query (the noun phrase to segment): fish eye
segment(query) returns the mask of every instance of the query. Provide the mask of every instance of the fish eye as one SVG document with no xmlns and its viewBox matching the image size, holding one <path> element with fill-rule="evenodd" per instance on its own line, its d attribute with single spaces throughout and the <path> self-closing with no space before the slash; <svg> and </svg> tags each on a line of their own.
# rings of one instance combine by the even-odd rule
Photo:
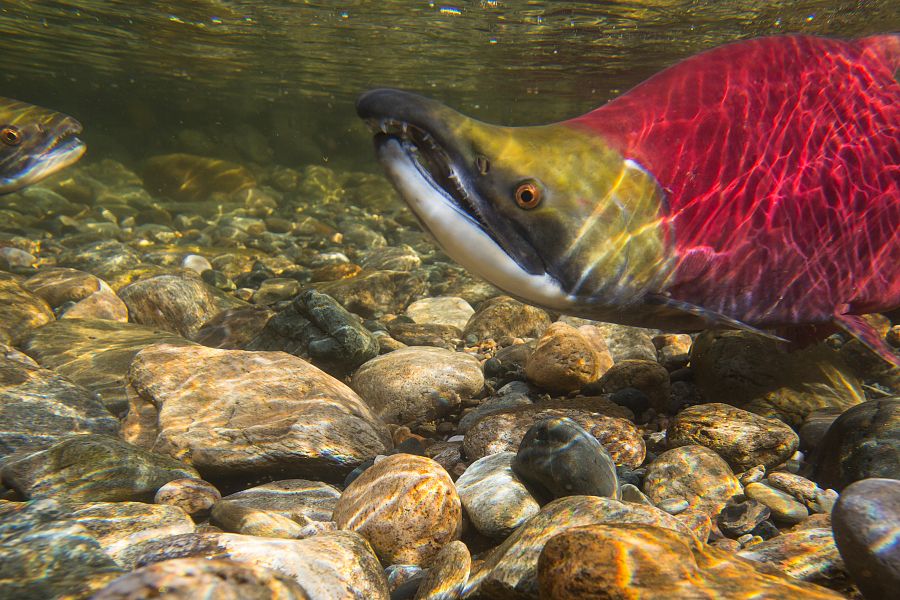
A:
<svg viewBox="0 0 900 600">
<path fill-rule="evenodd" d="M 475 159 L 475 164 L 476 168 L 481 175 L 487 175 L 490 170 L 490 163 L 486 157 L 482 155 L 477 155 Z"/>
<path fill-rule="evenodd" d="M 4 126 L 0 132 L 0 139 L 4 143 L 10 146 L 18 146 L 21 142 L 21 135 L 18 129 L 12 126 Z"/>
<path fill-rule="evenodd" d="M 538 183 L 533 180 L 526 180 L 519 184 L 515 191 L 515 201 L 519 207 L 528 210 L 536 208 L 540 204 L 542 196 L 542 192 Z"/>
</svg>

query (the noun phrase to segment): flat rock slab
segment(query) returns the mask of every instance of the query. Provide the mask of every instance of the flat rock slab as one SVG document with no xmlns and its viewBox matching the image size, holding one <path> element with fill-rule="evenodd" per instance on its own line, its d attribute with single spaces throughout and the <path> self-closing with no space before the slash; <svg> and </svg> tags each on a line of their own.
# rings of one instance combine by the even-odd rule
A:
<svg viewBox="0 0 900 600">
<path fill-rule="evenodd" d="M 176 335 L 156 329 L 135 324 L 93 319 L 67 319 L 50 323 L 34 331 L 24 339 L 23 350 L 43 366 L 56 371 L 97 394 L 107 408 L 115 415 L 123 415 L 127 408 L 125 377 L 134 355 L 148 345 L 163 342 L 174 345 L 191 345 L 192 343 Z"/>
<path fill-rule="evenodd" d="M 738 558 L 726 551 L 703 544 L 692 536 L 671 530 L 643 524 L 599 524 L 574 528 L 548 541 L 541 554 L 538 566 L 540 597 L 549 600 L 575 600 L 603 598 L 627 598 L 637 600 L 688 598 L 727 598 L 731 599 L 774 598 L 785 600 L 815 600 L 838 599 L 842 596 L 825 588 L 797 581 L 787 576 L 767 570 L 754 562 Z"/>
<path fill-rule="evenodd" d="M 5 463 L 0 474 L 3 484 L 15 490 L 26 499 L 53 498 L 74 502 L 107 501 L 133 501 L 150 502 L 159 488 L 169 481 L 184 478 L 200 478 L 195 470 L 171 458 L 150 452 L 112 437 L 94 434 L 65 437 L 47 449 L 13 459 Z"/>
<path fill-rule="evenodd" d="M 93 393 L 53 371 L 28 364 L 0 355 L 0 460 L 13 452 L 37 450 L 48 446 L 61 437 L 74 433 L 96 433 L 116 435 L 120 424 Z"/>
<path fill-rule="evenodd" d="M 825 584 L 832 580 L 845 576 L 846 570 L 835 543 L 831 529 L 818 527 L 788 532 L 758 543 L 738 552 L 737 556 L 774 566 L 786 574 L 799 580 Z"/>
<path fill-rule="evenodd" d="M 324 533 L 302 540 L 279 539 L 226 533 L 197 533 L 174 536 L 144 545 L 142 557 L 137 562 L 141 566 L 176 558 L 201 557 L 212 559 L 226 559 L 272 569 L 291 578 L 298 583 L 310 600 L 330 600 L 336 598 L 362 598 L 374 600 L 388 600 L 389 596 L 386 579 L 381 566 L 368 543 L 356 533 L 342 531 Z"/>
<path fill-rule="evenodd" d="M 160 590 L 165 590 L 165 600 L 225 599 L 280 600 L 306 600 L 310 598 L 295 580 L 286 575 L 265 567 L 223 559 L 185 558 L 169 560 L 149 565 L 116 579 L 93 596 L 91 600 L 133 600 L 137 598 L 148 598 L 159 597 Z"/>
<path fill-rule="evenodd" d="M 353 391 L 337 380 L 298 357 L 279 352 L 255 352 L 162 344 L 147 347 L 135 356 L 128 378 L 129 413 L 122 427 L 125 438 L 147 448 L 191 463 L 207 480 L 239 483 L 264 478 L 283 479 L 285 475 L 331 481 L 341 481 L 355 466 L 391 448 L 390 437 L 383 423 Z"/>
</svg>

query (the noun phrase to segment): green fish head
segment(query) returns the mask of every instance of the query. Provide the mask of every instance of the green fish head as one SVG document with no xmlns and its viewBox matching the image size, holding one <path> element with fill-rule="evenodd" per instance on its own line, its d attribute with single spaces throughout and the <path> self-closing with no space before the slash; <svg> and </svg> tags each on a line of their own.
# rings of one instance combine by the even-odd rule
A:
<svg viewBox="0 0 900 600">
<path fill-rule="evenodd" d="M 11 99 L 0 98 L 0 194 L 12 192 L 40 180 L 77 161 L 85 152 L 85 145 L 76 135 L 82 131 L 80 123 L 72 117 L 54 111 Z"/>
<path fill-rule="evenodd" d="M 652 175 L 605 144 L 602 138 L 564 123 L 531 127 L 504 127 L 487 124 L 461 114 L 433 100 L 405 92 L 382 89 L 366 93 L 357 102 L 357 113 L 373 127 L 377 154 L 395 186 L 421 222 L 451 258 L 508 293 L 542 307 L 600 318 L 616 312 L 659 287 L 670 269 L 665 222 L 661 214 L 663 194 Z"/>
</svg>

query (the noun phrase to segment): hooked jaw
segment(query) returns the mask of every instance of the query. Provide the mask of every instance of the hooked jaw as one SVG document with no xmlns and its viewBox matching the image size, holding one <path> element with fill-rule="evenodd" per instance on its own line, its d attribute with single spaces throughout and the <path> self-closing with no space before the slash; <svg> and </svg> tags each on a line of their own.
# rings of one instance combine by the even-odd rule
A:
<svg viewBox="0 0 900 600">
<path fill-rule="evenodd" d="M 401 91 L 384 89 L 371 91 L 363 95 L 357 103 L 357 113 L 373 128 L 377 156 L 395 187 L 422 225 L 448 255 L 468 270 L 513 295 L 552 308 L 563 309 L 569 306 L 570 300 L 557 281 L 547 273 L 538 255 L 523 237 L 517 236 L 515 244 L 510 244 L 508 226 L 479 191 L 470 166 L 474 164 L 474 151 L 466 146 L 466 136 L 461 134 L 467 127 L 484 126 L 432 100 Z"/>
</svg>

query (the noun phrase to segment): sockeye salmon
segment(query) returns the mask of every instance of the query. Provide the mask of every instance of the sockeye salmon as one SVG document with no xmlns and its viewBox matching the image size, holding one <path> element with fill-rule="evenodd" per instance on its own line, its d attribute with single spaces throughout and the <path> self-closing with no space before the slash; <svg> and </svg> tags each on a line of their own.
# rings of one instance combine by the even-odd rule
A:
<svg viewBox="0 0 900 600">
<path fill-rule="evenodd" d="M 769 37 L 725 45 L 683 60 L 594 111 L 560 123 L 531 127 L 501 127 L 473 120 L 435 101 L 404 92 L 378 88 L 359 97 L 356 112 L 374 128 L 377 155 L 403 199 L 450 257 L 511 295 L 552 310 L 602 321 L 686 331 L 723 327 L 755 330 L 835 324 L 895 364 L 900 360 L 860 315 L 900 307 L 900 85 L 895 77 L 900 63 L 900 34 L 888 34 L 850 41 L 804 36 Z"/>
<path fill-rule="evenodd" d="M 76 135 L 82 131 L 80 123 L 72 117 L 54 111 L 11 99 L 0 97 L 0 194 L 10 193 L 40 180 L 77 161 L 86 149 L 84 143 Z"/>
</svg>

